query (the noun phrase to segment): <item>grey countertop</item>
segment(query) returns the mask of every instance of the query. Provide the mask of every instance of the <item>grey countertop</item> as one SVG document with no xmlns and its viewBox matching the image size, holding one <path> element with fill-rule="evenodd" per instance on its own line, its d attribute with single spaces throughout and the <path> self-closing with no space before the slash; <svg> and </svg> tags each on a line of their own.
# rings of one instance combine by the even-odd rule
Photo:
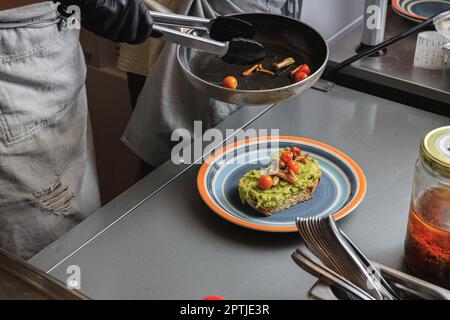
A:
<svg viewBox="0 0 450 320">
<path fill-rule="evenodd" d="M 355 62 L 350 66 L 341 70 L 342 73 L 358 77 L 378 83 L 410 93 L 448 104 L 450 101 L 450 69 L 444 70 L 429 70 L 415 67 L 413 66 L 417 38 L 417 34 L 408 37 L 388 47 L 388 51 L 384 56 L 378 57 L 369 57 Z M 330 58 L 331 64 L 340 62 L 356 54 L 355 49 L 360 43 L 362 35 L 362 20 L 345 29 L 330 41 Z M 415 26 L 415 23 L 399 16 L 389 6 L 386 25 L 385 40 L 392 37 Z"/>
<path fill-rule="evenodd" d="M 243 229 L 223 220 L 207 208 L 197 193 L 196 180 L 199 165 L 176 166 L 168 162 L 31 260 L 31 263 L 63 281 L 69 276 L 65 273 L 69 265 L 80 266 L 82 292 L 95 299 L 198 299 L 209 294 L 220 294 L 229 299 L 305 299 L 315 279 L 297 267 L 291 260 L 290 256 L 300 240 L 296 234 L 270 234 Z M 349 155 L 361 166 L 367 177 L 368 189 L 366 198 L 357 210 L 339 223 L 343 229 L 368 257 L 380 263 L 397 268 L 401 266 L 414 164 L 417 158 L 420 138 L 433 128 L 450 124 L 450 119 L 342 87 L 336 86 L 328 93 L 310 90 L 294 100 L 272 107 L 243 108 L 218 127 L 223 130 L 227 128 L 249 128 L 280 129 L 280 134 L 306 137 L 322 141 L 338 148 Z"/>
</svg>

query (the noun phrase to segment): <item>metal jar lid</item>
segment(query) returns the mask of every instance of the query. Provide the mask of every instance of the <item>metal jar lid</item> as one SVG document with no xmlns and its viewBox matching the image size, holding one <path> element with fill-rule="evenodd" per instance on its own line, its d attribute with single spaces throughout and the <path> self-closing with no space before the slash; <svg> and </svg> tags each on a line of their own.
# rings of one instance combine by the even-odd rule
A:
<svg viewBox="0 0 450 320">
<path fill-rule="evenodd" d="M 423 163 L 427 164 L 432 170 L 442 177 L 450 179 L 450 125 L 445 127 L 439 128 L 432 131 L 424 138 L 421 144 L 420 152 L 420 156 Z"/>
</svg>

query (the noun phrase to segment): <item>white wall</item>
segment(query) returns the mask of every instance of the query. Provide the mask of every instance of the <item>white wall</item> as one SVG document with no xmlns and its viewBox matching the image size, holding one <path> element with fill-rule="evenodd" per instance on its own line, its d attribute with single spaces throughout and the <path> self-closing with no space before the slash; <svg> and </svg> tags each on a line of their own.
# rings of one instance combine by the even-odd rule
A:
<svg viewBox="0 0 450 320">
<path fill-rule="evenodd" d="M 327 40 L 344 28 L 363 15 L 364 5 L 364 0 L 303 0 L 302 15 L 302 21 L 310 25 L 319 31 L 323 36 Z"/>
</svg>

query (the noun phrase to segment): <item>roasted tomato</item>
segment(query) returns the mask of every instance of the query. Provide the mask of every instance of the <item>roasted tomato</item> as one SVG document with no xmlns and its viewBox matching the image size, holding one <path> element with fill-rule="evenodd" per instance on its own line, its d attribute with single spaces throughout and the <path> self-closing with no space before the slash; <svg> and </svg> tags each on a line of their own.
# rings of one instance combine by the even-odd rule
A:
<svg viewBox="0 0 450 320">
<path fill-rule="evenodd" d="M 299 71 L 295 73 L 294 78 L 296 83 L 300 82 L 308 78 L 308 75 L 306 73 Z"/>
<path fill-rule="evenodd" d="M 311 70 L 310 68 L 307 64 L 303 64 L 298 71 L 298 72 L 302 72 L 306 74 L 308 76 L 312 75 L 311 74 Z"/>
<path fill-rule="evenodd" d="M 295 154 L 300 157 L 302 155 L 301 150 L 299 147 L 291 147 L 290 151 L 294 154 Z"/>
<path fill-rule="evenodd" d="M 258 184 L 260 189 L 265 190 L 267 190 L 273 187 L 273 180 L 271 176 L 264 175 L 259 178 L 259 182 Z"/>
<path fill-rule="evenodd" d="M 238 86 L 238 81 L 236 77 L 232 76 L 227 76 L 223 81 L 223 86 L 230 89 L 236 89 Z"/>
<path fill-rule="evenodd" d="M 293 160 L 294 155 L 293 154 L 293 153 L 289 151 L 286 151 L 281 153 L 280 160 L 287 164 L 289 161 Z"/>
<path fill-rule="evenodd" d="M 287 163 L 288 168 L 292 170 L 295 174 L 298 174 L 300 170 L 298 165 L 296 161 L 292 160 Z"/>
</svg>

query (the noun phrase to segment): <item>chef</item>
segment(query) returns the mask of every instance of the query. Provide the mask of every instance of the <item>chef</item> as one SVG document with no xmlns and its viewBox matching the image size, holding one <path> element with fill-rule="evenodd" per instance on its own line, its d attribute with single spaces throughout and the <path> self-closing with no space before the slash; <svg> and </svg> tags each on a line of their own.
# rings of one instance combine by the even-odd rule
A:
<svg viewBox="0 0 450 320">
<path fill-rule="evenodd" d="M 166 45 L 161 53 L 145 83 L 130 121 L 124 134 L 122 140 L 127 146 L 152 167 L 157 167 L 170 158 L 172 147 L 179 142 L 171 142 L 171 135 L 175 129 L 188 129 L 193 137 L 194 121 L 201 121 L 204 130 L 215 126 L 237 110 L 238 106 L 228 104 L 213 100 L 206 96 L 192 89 L 183 78 L 181 70 L 177 63 L 175 45 Z M 178 13 L 211 18 L 221 15 L 236 13 L 244 13 L 261 12 L 285 15 L 300 19 L 302 0 L 186 0 L 180 5 Z"/>
<path fill-rule="evenodd" d="M 73 22 L 62 15 L 67 7 L 77 5 L 80 10 L 71 10 L 81 12 L 81 23 L 92 32 L 118 42 L 139 43 L 144 41 L 151 35 L 152 19 L 141 0 L 62 0 L 64 7 L 49 1 L 41 2 L 22 7 L 17 5 L 33 2 L 29 0 L 2 1 L 0 3 L 0 125 L 0 247 L 26 259 L 30 258 L 80 222 L 100 207 L 100 202 L 86 98 L 85 85 L 86 68 L 79 42 L 79 30 Z"/>
</svg>

